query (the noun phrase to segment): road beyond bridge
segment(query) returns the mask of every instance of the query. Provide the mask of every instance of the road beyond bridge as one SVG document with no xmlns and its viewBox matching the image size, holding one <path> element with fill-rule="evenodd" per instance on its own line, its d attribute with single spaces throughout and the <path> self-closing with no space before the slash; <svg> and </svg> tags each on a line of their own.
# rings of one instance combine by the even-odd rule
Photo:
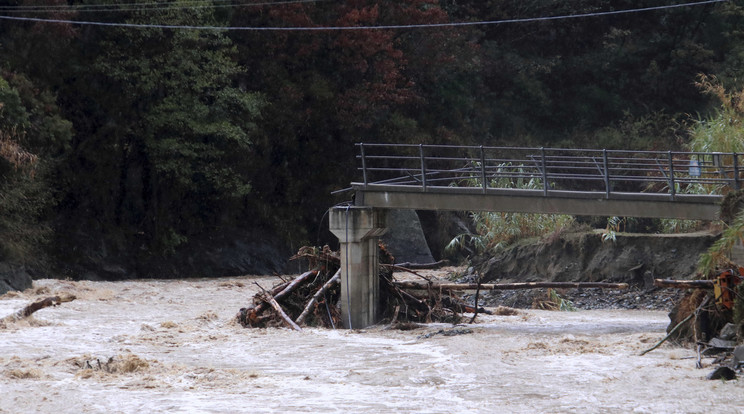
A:
<svg viewBox="0 0 744 414">
<path fill-rule="evenodd" d="M 485 211 L 714 220 L 719 217 L 721 200 L 727 192 L 741 189 L 741 154 L 665 151 L 644 151 L 510 147 L 388 144 L 360 144 L 358 158 L 362 181 L 350 184 L 355 196 L 354 206 L 334 207 L 330 215 L 330 229 L 341 241 L 342 278 L 342 312 L 347 328 L 360 328 L 376 323 L 378 294 L 377 281 L 377 239 L 386 232 L 384 210 L 390 209 Z"/>
</svg>

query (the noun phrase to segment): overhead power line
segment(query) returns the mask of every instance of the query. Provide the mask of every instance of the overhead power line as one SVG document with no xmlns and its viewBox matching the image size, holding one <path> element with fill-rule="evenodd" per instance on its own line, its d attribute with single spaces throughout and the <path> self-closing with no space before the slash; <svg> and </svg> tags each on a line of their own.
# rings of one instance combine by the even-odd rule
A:
<svg viewBox="0 0 744 414">
<path fill-rule="evenodd" d="M 213 4 L 216 3 L 225 3 L 232 0 L 215 0 L 211 1 L 197 0 L 174 3 L 129 3 L 107 4 L 71 5 L 59 5 L 15 6 L 0 6 L 0 13 L 32 13 L 67 12 L 71 13 L 110 12 L 143 11 L 185 9 L 204 9 L 270 6 L 324 2 L 330 0 L 297 0 L 269 1 L 250 3 Z"/>
<path fill-rule="evenodd" d="M 85 4 L 77 4 L 71 5 L 67 4 L 59 5 L 33 5 L 11 6 L 0 6 L 0 10 L 6 9 L 21 10 L 50 9 L 68 9 L 75 8 L 73 9 L 88 8 L 110 8 L 120 6 L 160 6 L 164 4 L 163 2 L 136 2 L 134 3 L 107 3 Z M 232 2 L 232 0 L 191 0 L 187 1 L 182 1 L 178 4 L 188 4 L 193 3 L 197 4 L 210 3 L 223 3 Z"/>
<path fill-rule="evenodd" d="M 93 21 L 80 21 L 57 19 L 49 19 L 26 17 L 6 16 L 0 15 L 0 20 L 24 21 L 113 27 L 200 30 L 235 31 L 338 31 L 361 30 L 410 29 L 473 26 L 509 24 L 571 19 L 595 17 L 635 13 L 705 5 L 726 2 L 730 0 L 706 0 L 701 1 L 631 9 L 584 13 L 569 15 L 550 16 L 483 21 L 418 24 L 398 25 L 343 26 L 320 26 L 286 27 L 234 26 L 205 26 L 183 25 L 150 24 L 120 23 Z"/>
</svg>

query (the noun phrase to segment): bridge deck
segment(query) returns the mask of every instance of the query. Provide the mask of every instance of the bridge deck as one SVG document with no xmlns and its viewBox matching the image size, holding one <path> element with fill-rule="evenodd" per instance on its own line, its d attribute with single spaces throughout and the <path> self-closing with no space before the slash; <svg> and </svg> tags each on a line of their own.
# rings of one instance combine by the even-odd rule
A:
<svg viewBox="0 0 744 414">
<path fill-rule="evenodd" d="M 469 147 L 406 145 L 358 144 L 360 149 L 361 170 L 364 181 L 352 183 L 357 205 L 381 208 L 401 208 L 439 210 L 492 211 L 611 216 L 623 216 L 713 220 L 718 217 L 720 202 L 726 192 L 740 187 L 740 154 L 673 152 L 545 149 L 541 148 Z"/>
<path fill-rule="evenodd" d="M 653 194 L 613 192 L 609 198 L 601 192 L 550 190 L 547 196 L 540 190 L 500 189 L 488 189 L 485 193 L 479 188 L 447 187 L 428 187 L 426 192 L 418 191 L 407 186 L 381 185 L 364 185 L 360 183 L 352 183 L 352 187 L 356 192 L 355 205 L 385 208 L 428 210 L 491 211 L 606 216 L 616 216 L 713 220 L 718 218 L 721 195 L 705 195 L 679 194 L 673 199 L 667 194 Z"/>
</svg>

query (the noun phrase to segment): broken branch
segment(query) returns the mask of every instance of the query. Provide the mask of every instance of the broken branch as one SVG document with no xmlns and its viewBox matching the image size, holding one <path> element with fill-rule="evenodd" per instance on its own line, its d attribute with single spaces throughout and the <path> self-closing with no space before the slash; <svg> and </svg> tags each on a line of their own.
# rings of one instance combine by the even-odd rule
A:
<svg viewBox="0 0 744 414">
<path fill-rule="evenodd" d="M 398 265 L 380 264 L 380 266 L 390 268 L 393 272 L 397 271 L 401 271 L 410 273 L 423 279 L 427 281 L 427 282 L 431 282 L 431 279 L 418 273 L 408 268 Z"/>
<path fill-rule="evenodd" d="M 698 314 L 699 310 L 703 308 L 708 302 L 710 296 L 706 296 L 702 303 L 692 312 L 683 320 L 676 325 L 665 337 L 652 347 L 642 352 L 640 356 L 646 355 L 645 354 L 656 349 L 671 337 L 680 327 L 691 319 Z"/>
</svg>

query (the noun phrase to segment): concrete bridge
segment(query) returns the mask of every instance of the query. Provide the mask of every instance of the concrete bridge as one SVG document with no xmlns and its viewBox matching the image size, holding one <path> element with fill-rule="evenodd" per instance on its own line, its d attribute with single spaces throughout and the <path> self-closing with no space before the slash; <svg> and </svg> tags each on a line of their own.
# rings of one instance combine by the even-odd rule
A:
<svg viewBox="0 0 744 414">
<path fill-rule="evenodd" d="M 351 183 L 355 201 L 353 206 L 335 207 L 330 211 L 330 229 L 340 239 L 342 270 L 342 314 L 347 328 L 362 328 L 376 322 L 378 295 L 378 239 L 386 232 L 385 211 L 391 209 L 484 211 L 713 220 L 718 219 L 721 201 L 727 192 L 741 189 L 741 154 L 664 151 L 641 151 L 512 147 L 376 144 L 359 143 L 359 171 L 362 181 Z"/>
</svg>

